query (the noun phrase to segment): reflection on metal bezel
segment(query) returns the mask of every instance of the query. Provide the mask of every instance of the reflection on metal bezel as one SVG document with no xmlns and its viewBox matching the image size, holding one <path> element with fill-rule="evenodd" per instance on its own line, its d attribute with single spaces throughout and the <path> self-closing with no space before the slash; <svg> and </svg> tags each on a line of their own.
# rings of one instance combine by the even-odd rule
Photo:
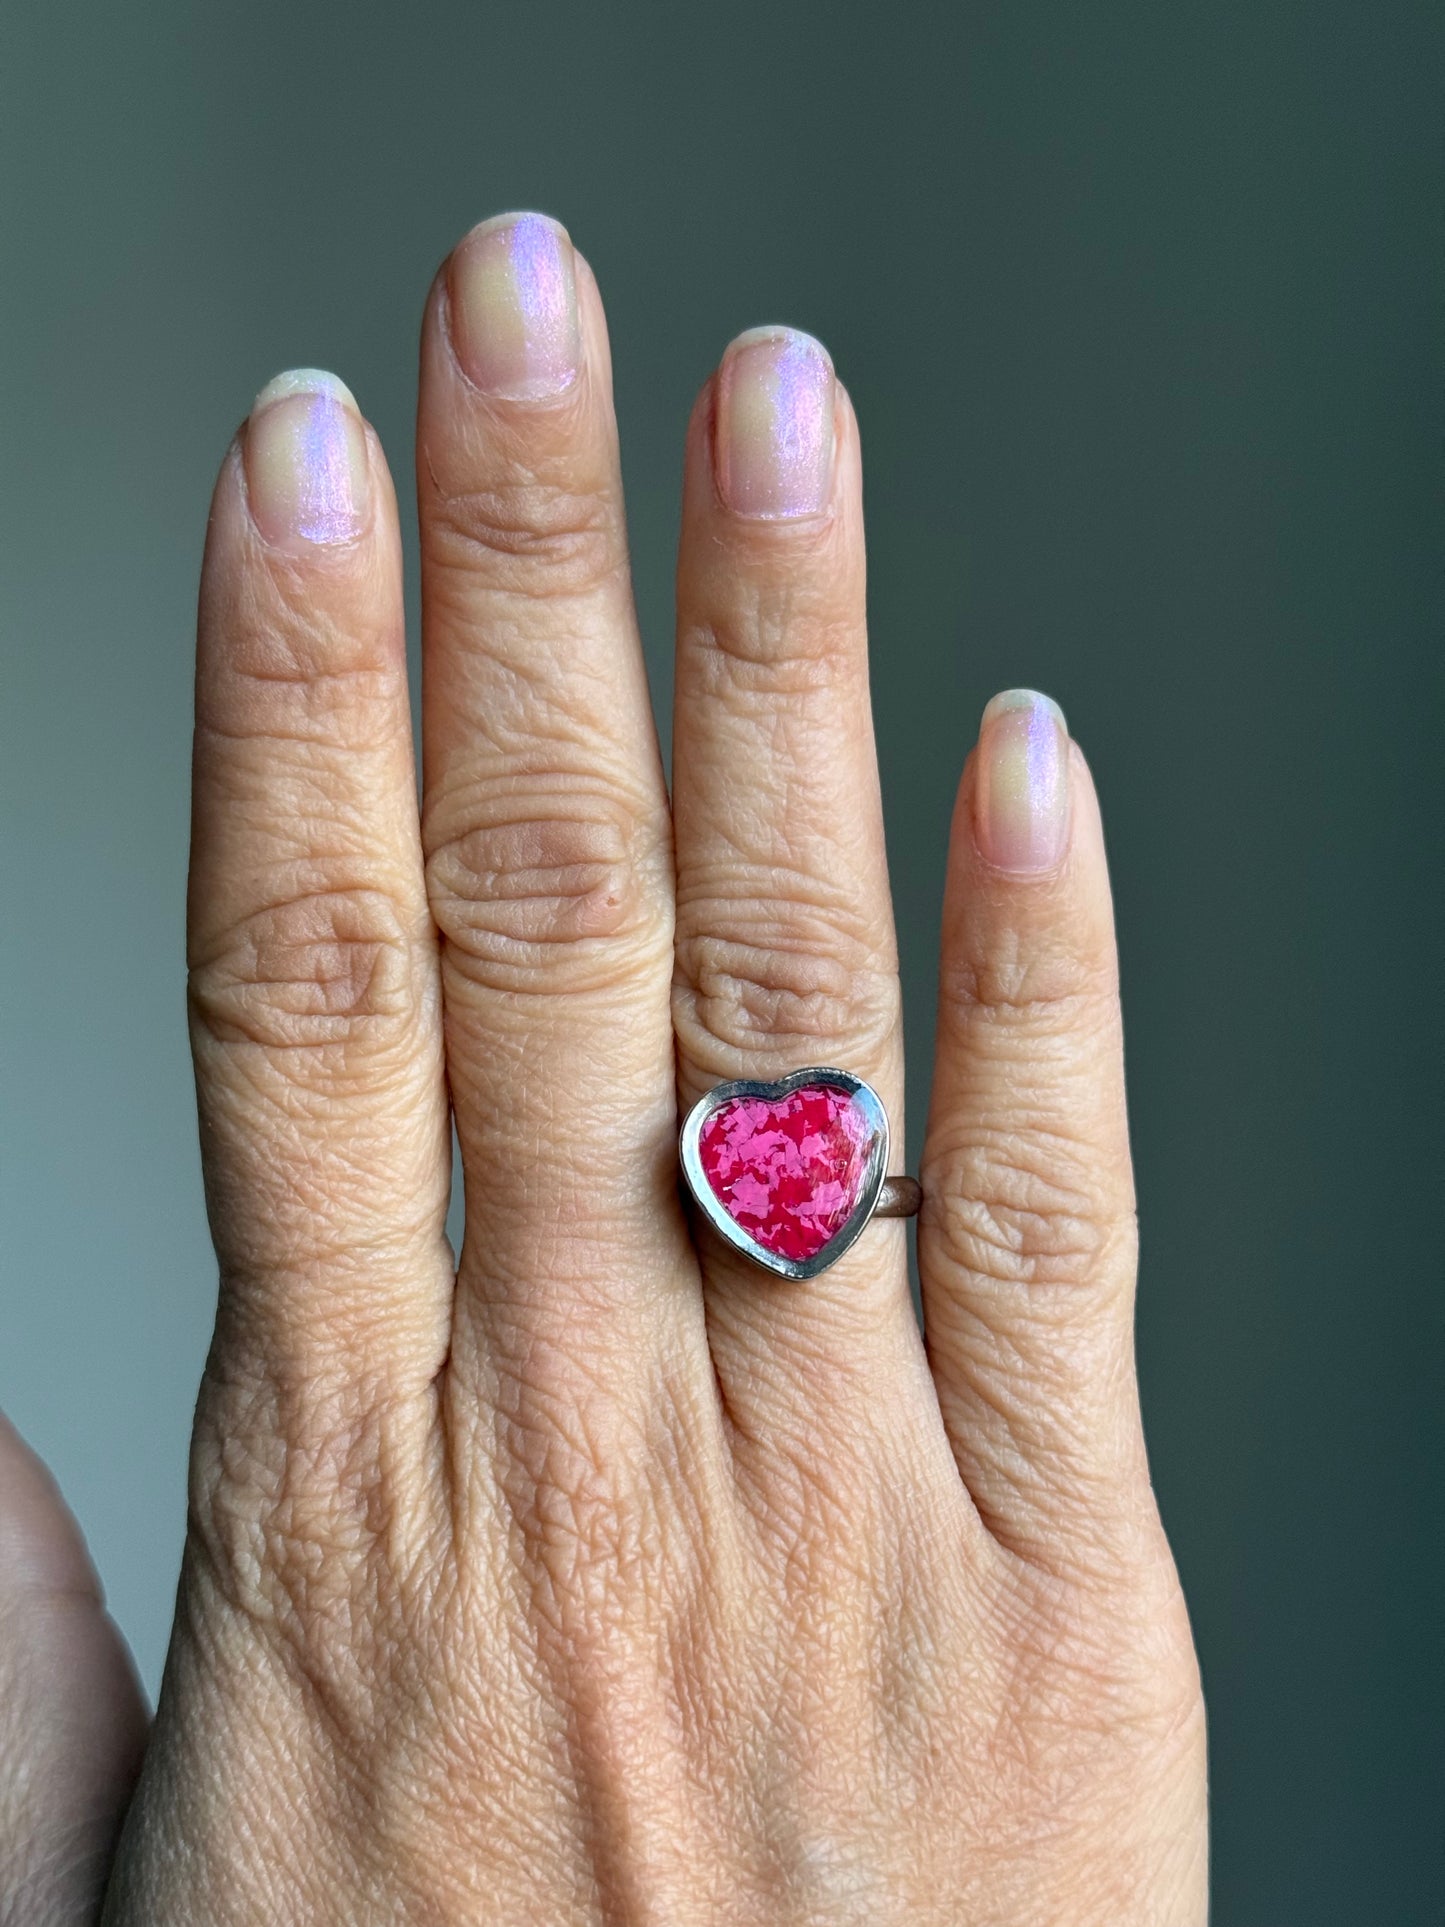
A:
<svg viewBox="0 0 1445 1927">
<path fill-rule="evenodd" d="M 832 1067 L 810 1067 L 773 1082 L 741 1080 L 718 1084 L 697 1101 L 683 1122 L 679 1143 L 680 1162 L 692 1197 L 715 1230 L 728 1244 L 776 1275 L 795 1281 L 812 1279 L 833 1264 L 854 1243 L 873 1213 L 888 1170 L 889 1129 L 885 1108 L 872 1087 L 852 1074 Z M 709 1115 L 735 1097 L 753 1097 L 773 1102 L 802 1087 L 822 1084 L 843 1090 L 855 1100 L 871 1126 L 871 1144 L 857 1203 L 848 1220 L 820 1251 L 807 1260 L 793 1260 L 767 1250 L 733 1219 L 712 1189 L 700 1161 L 700 1132 Z"/>
</svg>

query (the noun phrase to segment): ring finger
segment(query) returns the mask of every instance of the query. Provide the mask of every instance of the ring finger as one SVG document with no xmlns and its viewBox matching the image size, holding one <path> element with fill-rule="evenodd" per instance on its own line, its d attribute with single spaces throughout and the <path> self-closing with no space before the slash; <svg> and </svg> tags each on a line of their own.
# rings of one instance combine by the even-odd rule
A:
<svg viewBox="0 0 1445 1927">
<path fill-rule="evenodd" d="M 874 1084 L 895 1126 L 901 1120 L 902 1072 L 899 990 L 868 685 L 860 456 L 856 420 L 824 350 L 808 336 L 767 328 L 734 341 L 696 407 L 689 434 L 678 592 L 674 807 L 677 856 L 675 1021 L 684 1107 L 721 1080 L 774 1080 L 810 1064 L 834 1065 Z M 813 1431 L 823 1410 L 853 1439 L 878 1405 L 879 1373 L 921 1371 L 921 1350 L 908 1301 L 903 1227 L 881 1222 L 813 1282 L 780 1282 L 708 1234 L 704 1241 L 710 1336 L 724 1396 L 739 1427 L 777 1437 L 793 1420 Z"/>
</svg>

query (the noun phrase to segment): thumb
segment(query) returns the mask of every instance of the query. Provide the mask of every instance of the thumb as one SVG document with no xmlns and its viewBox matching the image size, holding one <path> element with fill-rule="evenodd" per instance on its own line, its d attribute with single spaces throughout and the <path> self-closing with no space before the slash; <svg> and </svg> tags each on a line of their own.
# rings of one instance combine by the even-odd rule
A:
<svg viewBox="0 0 1445 1927">
<path fill-rule="evenodd" d="M 79 1528 L 46 1467 L 0 1414 L 0 1923 L 25 1923 L 25 1927 L 86 1927 L 97 1919 L 116 1837 L 144 1751 L 148 1717 L 129 1654 L 104 1605 L 102 1590 Z"/>
</svg>

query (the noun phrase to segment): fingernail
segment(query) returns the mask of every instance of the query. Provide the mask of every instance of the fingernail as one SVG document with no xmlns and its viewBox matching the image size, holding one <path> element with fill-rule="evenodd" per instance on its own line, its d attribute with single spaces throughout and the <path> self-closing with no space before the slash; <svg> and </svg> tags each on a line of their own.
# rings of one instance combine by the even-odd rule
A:
<svg viewBox="0 0 1445 1927">
<path fill-rule="evenodd" d="M 821 345 L 808 335 L 788 328 L 758 329 L 738 338 L 727 350 L 719 370 L 714 437 L 717 487 L 726 505 L 741 516 L 785 521 L 822 513 L 830 498 L 833 459 L 835 379 L 831 360 Z"/>
<path fill-rule="evenodd" d="M 455 249 L 448 268 L 453 343 L 463 367 L 474 384 L 488 394 L 515 399 L 541 399 L 561 393 L 577 379 L 582 359 L 573 252 L 568 234 L 557 222 L 535 212 L 503 215 L 476 227 Z"/>
<path fill-rule="evenodd" d="M 266 540 L 281 546 L 334 545 L 352 540 L 364 525 L 369 493 L 369 469 L 365 433 L 354 397 L 338 378 L 322 370 L 297 369 L 278 376 L 257 395 L 245 432 L 242 454 L 252 515 Z"/>
<path fill-rule="evenodd" d="M 976 769 L 975 824 L 977 843 L 985 860 L 999 870 L 1021 875 L 1045 873 L 1059 864 L 1067 848 L 1070 820 L 1068 768 L 1069 740 L 1063 711 L 1050 698 L 1032 690 L 1018 689 L 995 695 L 983 712 Z"/>
</svg>

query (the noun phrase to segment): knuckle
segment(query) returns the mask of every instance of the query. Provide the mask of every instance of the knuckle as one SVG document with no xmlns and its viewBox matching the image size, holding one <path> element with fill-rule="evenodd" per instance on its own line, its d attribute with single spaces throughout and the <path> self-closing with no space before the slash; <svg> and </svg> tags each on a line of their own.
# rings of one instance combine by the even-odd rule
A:
<svg viewBox="0 0 1445 1927">
<path fill-rule="evenodd" d="M 566 972 L 568 988 L 580 988 L 593 973 L 607 980 L 623 960 L 663 941 L 639 850 L 642 833 L 631 812 L 601 800 L 581 814 L 575 795 L 565 799 L 498 797 L 491 801 L 472 800 L 467 827 L 442 841 L 428 856 L 427 879 L 434 918 L 448 946 L 448 959 L 470 977 L 499 988 L 533 988 Z"/>
<path fill-rule="evenodd" d="M 611 494 L 599 488 L 572 488 L 531 476 L 447 496 L 435 502 L 429 533 L 433 560 L 467 575 L 484 574 L 493 589 L 529 599 L 584 595 L 620 577 L 626 566 L 625 544 Z"/>
<path fill-rule="evenodd" d="M 356 887 L 326 889 L 266 906 L 230 928 L 190 968 L 188 990 L 193 1022 L 200 1033 L 222 1044 L 249 1044 L 273 1051 L 331 1051 L 376 1056 L 408 1035 L 414 1010 L 410 938 L 398 906 L 384 890 Z"/>
<path fill-rule="evenodd" d="M 384 1565 L 405 1563 L 394 1557 L 397 1525 L 383 1503 L 393 1453 L 387 1442 L 392 1410 L 381 1395 L 369 1396 L 358 1384 L 335 1390 L 312 1379 L 289 1386 L 264 1373 L 221 1375 L 212 1364 L 198 1406 L 189 1483 L 188 1544 L 208 1576 L 236 1611 L 302 1645 L 336 1651 L 355 1650 L 354 1631 Z"/>
<path fill-rule="evenodd" d="M 1082 955 L 1077 950 L 1041 945 L 1037 932 L 993 931 L 987 946 L 950 951 L 943 970 L 941 988 L 944 1004 L 958 1015 L 1009 1024 L 1028 1024 L 1059 1031 L 1095 1023 L 1115 1009 L 1117 989 L 1113 964 Z"/>
<path fill-rule="evenodd" d="M 688 906 L 688 922 L 697 928 L 678 942 L 674 991 L 675 1024 L 683 1051 L 701 1065 L 790 1050 L 816 1056 L 820 1047 L 846 1042 L 850 1054 L 865 1062 L 885 1050 L 896 1032 L 900 1011 L 899 984 L 891 953 L 862 922 L 831 906 L 803 916 L 793 909 L 784 928 L 773 922 L 750 929 L 740 920 L 736 904 L 692 904 Z"/>
<path fill-rule="evenodd" d="M 497 1418 L 502 1449 L 499 1471 L 500 1492 L 519 1529 L 521 1547 L 533 1572 L 537 1605 L 557 1634 L 575 1633 L 619 1606 L 623 1611 L 656 1593 L 674 1501 L 648 1420 L 630 1401 L 619 1398 L 605 1368 L 532 1336 L 523 1359 L 503 1357 L 498 1379 Z"/>
<path fill-rule="evenodd" d="M 976 1279 L 1013 1287 L 1079 1287 L 1097 1279 L 1121 1245 L 1133 1241 L 1134 1219 L 1131 1205 L 1108 1194 L 1100 1183 L 1088 1148 L 1037 1128 L 1028 1132 L 990 1131 L 930 1151 L 923 1168 L 924 1230 L 944 1262 Z"/>
<path fill-rule="evenodd" d="M 1149 1742 L 1156 1758 L 1167 1760 L 1194 1751 L 1201 1742 L 1202 1704 L 1197 1667 L 1177 1579 L 1167 1558 L 1168 1577 L 1150 1572 L 1113 1573 L 1105 1596 L 1072 1574 L 1066 1579 L 1036 1565 L 1015 1564 L 1008 1607 L 1014 1628 L 1011 1667 L 997 1705 L 988 1751 L 1003 1780 L 1026 1784 L 1054 1810 L 1096 1779 L 1103 1764 L 1120 1746 Z"/>
<path fill-rule="evenodd" d="M 293 584 L 284 574 L 259 583 L 249 576 L 224 606 L 202 609 L 202 623 L 225 638 L 224 653 L 215 673 L 201 678 L 197 693 L 198 725 L 241 738 L 331 743 L 343 734 L 347 743 L 387 741 L 394 737 L 405 686 L 404 652 L 396 628 L 365 613 L 370 603 L 360 600 L 350 586 L 341 600 L 299 572 Z"/>
<path fill-rule="evenodd" d="M 857 678 L 864 670 L 866 654 L 862 624 L 832 607 L 831 590 L 826 602 L 817 589 L 788 581 L 751 581 L 738 588 L 725 618 L 696 624 L 683 632 L 682 649 L 702 666 L 712 695 L 773 700 L 784 694 L 801 699 L 814 692 L 832 693 L 841 681 Z"/>
</svg>

